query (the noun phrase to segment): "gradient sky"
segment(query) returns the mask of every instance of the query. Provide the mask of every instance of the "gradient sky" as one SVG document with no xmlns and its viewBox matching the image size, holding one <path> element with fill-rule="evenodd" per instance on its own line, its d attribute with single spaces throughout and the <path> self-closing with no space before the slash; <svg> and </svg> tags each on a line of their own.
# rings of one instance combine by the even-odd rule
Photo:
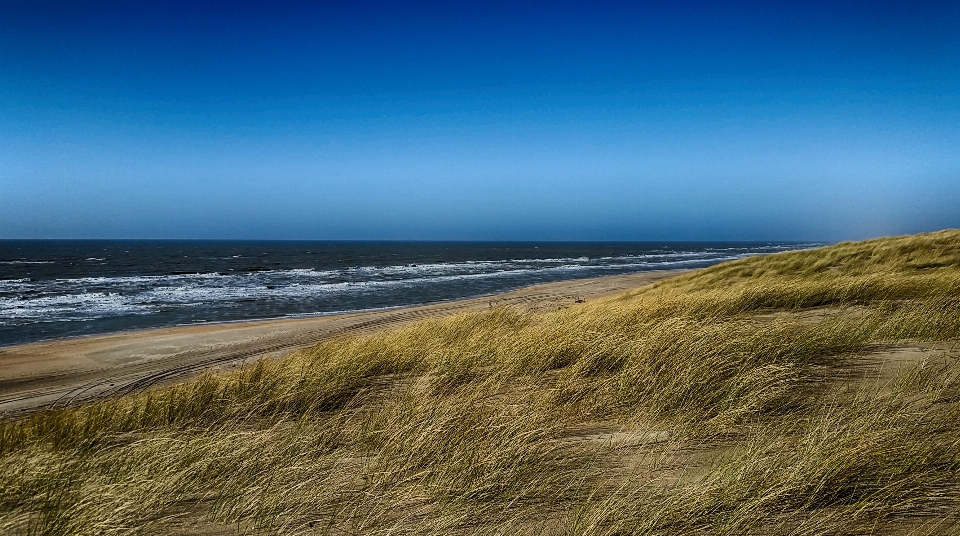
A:
<svg viewBox="0 0 960 536">
<path fill-rule="evenodd" d="M 960 2 L 761 3 L 366 2 L 56 2 L 0 0 L 0 238 L 212 238 L 303 239 L 836 240 L 960 227 Z"/>
</svg>

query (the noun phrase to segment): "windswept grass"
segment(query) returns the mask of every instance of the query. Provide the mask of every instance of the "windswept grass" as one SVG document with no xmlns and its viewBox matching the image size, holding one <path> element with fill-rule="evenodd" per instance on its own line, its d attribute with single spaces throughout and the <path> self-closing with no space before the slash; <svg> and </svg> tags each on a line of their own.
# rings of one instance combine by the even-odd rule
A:
<svg viewBox="0 0 960 536">
<path fill-rule="evenodd" d="M 785 534 L 954 533 L 960 500 L 960 365 L 949 345 L 960 340 L 960 231 L 944 231 L 744 259 L 705 269 L 618 296 L 546 314 L 503 308 L 421 323 L 376 335 L 335 340 L 279 361 L 264 361 L 235 372 L 206 376 L 176 386 L 0 423 L 0 532 L 15 534 L 604 534 Z M 893 372 L 883 372 L 883 356 L 921 344 L 911 360 Z"/>
</svg>

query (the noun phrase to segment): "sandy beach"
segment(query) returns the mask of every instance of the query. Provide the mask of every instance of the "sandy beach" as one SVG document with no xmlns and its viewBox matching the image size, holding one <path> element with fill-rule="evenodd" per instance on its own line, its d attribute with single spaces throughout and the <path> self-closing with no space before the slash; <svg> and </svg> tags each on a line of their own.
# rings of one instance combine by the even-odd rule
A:
<svg viewBox="0 0 960 536">
<path fill-rule="evenodd" d="M 373 332 L 424 319 L 441 317 L 464 311 L 500 306 L 512 306 L 534 311 L 545 311 L 570 306 L 578 300 L 596 299 L 676 275 L 684 270 L 669 270 L 540 284 L 497 295 L 428 305 L 357 313 L 302 318 L 196 325 L 65 339 L 0 348 L 0 415 L 17 415 L 48 407 L 55 407 L 140 391 L 159 384 L 171 383 L 208 370 L 230 368 L 265 358 L 277 358 L 336 336 Z"/>
</svg>

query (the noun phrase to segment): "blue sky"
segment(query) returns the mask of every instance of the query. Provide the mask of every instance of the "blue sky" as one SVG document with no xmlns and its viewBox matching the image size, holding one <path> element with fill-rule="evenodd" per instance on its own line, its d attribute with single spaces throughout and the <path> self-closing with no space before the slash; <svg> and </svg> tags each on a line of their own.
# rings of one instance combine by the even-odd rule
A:
<svg viewBox="0 0 960 536">
<path fill-rule="evenodd" d="M 734 3 L 314 2 L 55 2 L 0 1 L 0 238 L 496 239 L 501 240 L 836 240 L 960 227 L 960 3 Z"/>
</svg>

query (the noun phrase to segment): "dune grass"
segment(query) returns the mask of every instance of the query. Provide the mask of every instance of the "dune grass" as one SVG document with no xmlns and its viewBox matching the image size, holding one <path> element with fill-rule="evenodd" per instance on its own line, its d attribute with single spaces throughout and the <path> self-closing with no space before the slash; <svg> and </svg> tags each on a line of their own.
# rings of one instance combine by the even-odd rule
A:
<svg viewBox="0 0 960 536">
<path fill-rule="evenodd" d="M 7 534 L 699 534 L 956 534 L 960 500 L 960 366 L 951 345 L 960 340 L 960 231 L 943 231 L 744 259 L 697 271 L 614 297 L 540 315 L 506 307 L 425 322 L 375 335 L 334 340 L 278 361 L 263 361 L 231 373 L 212 374 L 169 388 L 0 422 L 0 532 Z M 911 347 L 914 357 L 888 373 L 882 371 L 883 356 Z"/>
</svg>

